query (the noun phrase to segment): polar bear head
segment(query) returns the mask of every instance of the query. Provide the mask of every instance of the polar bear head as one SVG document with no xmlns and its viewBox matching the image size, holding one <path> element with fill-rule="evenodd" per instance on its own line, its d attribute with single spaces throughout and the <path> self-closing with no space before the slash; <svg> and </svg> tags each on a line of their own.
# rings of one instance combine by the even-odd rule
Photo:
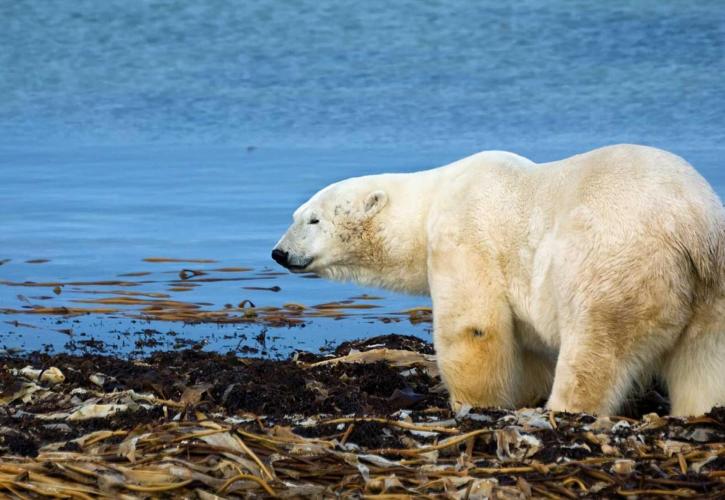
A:
<svg viewBox="0 0 725 500">
<path fill-rule="evenodd" d="M 426 183 L 414 174 L 381 174 L 344 180 L 322 189 L 294 212 L 292 224 L 273 249 L 271 258 L 291 271 L 297 273 L 313 273 L 319 276 L 340 281 L 348 281 L 415 294 L 428 294 L 426 254 Z"/>
<path fill-rule="evenodd" d="M 384 226 L 384 212 L 389 200 L 386 190 L 380 187 L 374 176 L 349 179 L 333 184 L 321 190 L 294 212 L 292 224 L 273 249 L 271 258 L 293 272 L 308 272 L 333 279 L 361 281 L 360 276 L 364 269 L 380 268 L 385 255 Z"/>
</svg>

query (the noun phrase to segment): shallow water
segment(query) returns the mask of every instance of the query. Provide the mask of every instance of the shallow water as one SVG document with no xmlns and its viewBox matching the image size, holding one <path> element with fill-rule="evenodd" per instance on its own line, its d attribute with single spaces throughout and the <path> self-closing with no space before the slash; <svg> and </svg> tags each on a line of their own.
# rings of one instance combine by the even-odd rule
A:
<svg viewBox="0 0 725 500">
<path fill-rule="evenodd" d="M 725 141 L 725 4 L 713 2 L 583 2 L 577 10 L 568 2 L 431 2 L 320 3 L 311 1 L 242 3 L 215 1 L 201 3 L 93 1 L 70 2 L 21 1 L 0 3 L 0 261 L 0 281 L 68 282 L 110 280 L 128 272 L 151 272 L 153 280 L 134 289 L 165 294 L 183 268 L 250 267 L 252 271 L 234 274 L 238 281 L 206 282 L 190 291 L 169 294 L 214 310 L 248 299 L 261 306 L 279 306 L 291 302 L 313 305 L 368 293 L 383 296 L 379 309 L 386 314 L 428 304 L 428 300 L 287 275 L 258 276 L 275 267 L 268 254 L 298 205 L 323 185 L 345 177 L 387 171 L 410 171 L 442 164 L 482 149 L 509 149 L 543 162 L 613 142 L 637 142 L 660 146 L 687 157 L 723 195 L 725 178 L 722 164 Z M 0 318 L 1 343 L 6 347 L 72 349 L 72 341 L 93 338 L 108 341 L 124 352 L 135 350 L 137 335 L 122 335 L 148 328 L 177 332 L 155 348 L 174 347 L 177 337 L 207 341 L 207 348 L 223 350 L 250 343 L 263 325 L 191 326 L 176 322 L 136 322 L 115 314 L 72 317 L 10 314 Z M 267 337 L 279 353 L 296 347 L 314 349 L 329 341 L 391 332 L 427 335 L 428 324 L 386 323 L 359 316 L 310 320 L 305 328 L 270 328 Z M 115 287 L 66 286 L 58 296 L 51 287 L 24 287 L 0 285 L 0 309 L 77 305 L 93 291 L 117 291 Z M 153 256 L 214 259 L 217 263 L 148 263 L 142 259 Z M 249 290 L 245 287 L 280 286 L 280 291 Z M 31 259 L 50 259 L 44 263 L 24 263 Z M 58 332 L 72 327 L 74 337 Z"/>
<path fill-rule="evenodd" d="M 281 306 L 289 302 L 313 305 L 368 294 L 391 297 L 374 290 L 291 275 L 271 261 L 270 251 L 290 221 L 292 210 L 319 186 L 329 182 L 328 164 L 338 179 L 356 174 L 355 162 L 333 153 L 305 153 L 314 159 L 301 162 L 299 153 L 198 146 L 178 149 L 147 147 L 137 149 L 102 148 L 37 154 L 15 153 L 7 155 L 16 167 L 0 171 L 0 197 L 4 211 L 3 258 L 12 259 L 0 267 L 1 307 L 19 310 L 35 307 L 102 307 L 76 301 L 111 297 L 121 292 L 168 294 L 170 299 L 203 304 L 211 311 L 250 300 L 257 306 Z M 62 350 L 70 340 L 86 340 L 91 337 L 113 343 L 120 351 L 134 350 L 137 336 L 116 338 L 116 332 L 137 332 L 149 328 L 175 331 L 183 338 L 207 341 L 220 350 L 238 345 L 243 334 L 251 341 L 265 325 L 187 325 L 154 321 L 133 323 L 115 313 L 68 318 L 10 314 L 7 319 L 43 327 L 41 331 L 5 322 L 5 345 L 33 348 L 48 344 Z M 316 319 L 305 324 L 305 328 L 279 329 L 268 336 L 283 336 L 277 348 L 303 347 L 312 349 L 332 339 L 337 341 L 373 333 L 425 333 L 425 327 L 387 328 L 358 319 L 334 322 Z M 395 312 L 428 303 L 426 298 L 396 296 L 387 301 L 367 301 L 383 312 Z M 145 262 L 150 257 L 205 259 L 215 262 Z M 179 274 L 184 269 L 209 273 L 198 278 L 180 279 Z M 191 290 L 168 290 L 186 282 L 198 285 Z M 74 331 L 74 338 L 53 332 L 70 328 Z M 246 268 L 236 272 L 213 272 L 219 268 Z M 167 347 L 175 345 L 177 337 L 161 339 Z M 122 284 L 98 285 L 99 281 L 119 280 Z M 22 286 L 27 282 L 50 284 L 39 287 Z M 60 294 L 53 293 L 58 281 L 62 284 Z M 248 289 L 280 287 L 280 291 Z M 210 278 L 224 281 L 193 282 Z"/>
</svg>

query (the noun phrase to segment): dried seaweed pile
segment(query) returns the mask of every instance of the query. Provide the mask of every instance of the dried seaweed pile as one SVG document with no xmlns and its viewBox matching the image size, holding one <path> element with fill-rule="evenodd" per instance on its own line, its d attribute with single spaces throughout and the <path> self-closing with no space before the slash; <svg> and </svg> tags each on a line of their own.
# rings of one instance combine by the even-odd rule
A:
<svg viewBox="0 0 725 500">
<path fill-rule="evenodd" d="M 690 419 L 664 418 L 651 413 L 637 419 L 621 417 L 597 418 L 582 414 L 554 414 L 537 408 L 514 411 L 468 408 L 454 416 L 447 408 L 428 345 L 409 337 L 387 337 L 341 346 L 331 358 L 301 353 L 289 361 L 272 361 L 192 351 L 160 354 L 135 362 L 100 356 L 38 355 L 2 359 L 0 425 L 0 491 L 19 498 L 49 496 L 63 498 L 181 496 L 204 498 L 251 496 L 406 495 L 475 498 L 495 496 L 509 498 L 637 495 L 644 496 L 720 496 L 725 494 L 725 409 L 717 409 L 708 415 Z"/>
</svg>

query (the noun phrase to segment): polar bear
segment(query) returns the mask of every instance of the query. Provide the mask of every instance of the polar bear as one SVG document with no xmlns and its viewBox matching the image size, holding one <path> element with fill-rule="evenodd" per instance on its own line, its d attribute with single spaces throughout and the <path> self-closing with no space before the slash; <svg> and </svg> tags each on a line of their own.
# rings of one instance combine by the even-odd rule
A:
<svg viewBox="0 0 725 500">
<path fill-rule="evenodd" d="M 537 164 L 513 153 L 493 151 L 479 153 L 443 167 L 413 173 L 376 175 L 347 179 L 324 188 L 295 211 L 292 225 L 273 249 L 272 258 L 293 272 L 312 272 L 320 276 L 433 297 L 434 341 L 440 371 L 455 410 L 462 405 L 516 407 L 547 398 L 550 410 L 614 414 L 630 390 L 654 375 L 662 378 L 669 391 L 673 415 L 698 415 L 725 401 L 725 210 L 708 183 L 683 159 L 665 151 L 638 145 L 615 145 L 546 164 Z"/>
</svg>

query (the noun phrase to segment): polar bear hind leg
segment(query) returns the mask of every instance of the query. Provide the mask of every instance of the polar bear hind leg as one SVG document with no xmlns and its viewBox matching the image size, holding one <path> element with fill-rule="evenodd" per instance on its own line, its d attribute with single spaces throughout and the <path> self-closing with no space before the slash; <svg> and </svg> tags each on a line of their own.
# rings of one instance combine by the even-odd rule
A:
<svg viewBox="0 0 725 500">
<path fill-rule="evenodd" d="M 658 365 L 658 361 L 675 342 L 681 327 L 661 326 L 653 330 L 643 325 L 635 325 L 595 322 L 581 320 L 573 323 L 570 332 L 564 336 L 556 368 L 553 388 L 547 407 L 556 411 L 583 412 L 602 415 L 617 414 L 628 395 L 644 381 L 649 380 Z M 623 331 L 637 332 L 640 340 L 630 343 L 624 341 L 619 333 Z M 582 318 L 590 318 L 589 312 L 584 312 Z"/>
<path fill-rule="evenodd" d="M 552 391 L 547 407 L 559 411 L 580 411 L 599 414 L 614 414 L 620 410 L 621 404 L 633 388 L 656 373 L 667 355 L 677 344 L 692 317 L 690 306 L 693 284 L 689 270 L 677 253 L 668 247 L 656 247 L 647 252 L 636 251 L 644 242 L 624 246 L 588 245 L 580 240 L 563 241 L 563 250 L 555 278 L 557 282 L 561 344 Z"/>
<path fill-rule="evenodd" d="M 725 406 L 725 297 L 698 312 L 668 357 L 664 366 L 663 375 L 670 396 L 671 406 L 670 414 L 683 416 L 700 415 L 719 405 Z"/>
</svg>

